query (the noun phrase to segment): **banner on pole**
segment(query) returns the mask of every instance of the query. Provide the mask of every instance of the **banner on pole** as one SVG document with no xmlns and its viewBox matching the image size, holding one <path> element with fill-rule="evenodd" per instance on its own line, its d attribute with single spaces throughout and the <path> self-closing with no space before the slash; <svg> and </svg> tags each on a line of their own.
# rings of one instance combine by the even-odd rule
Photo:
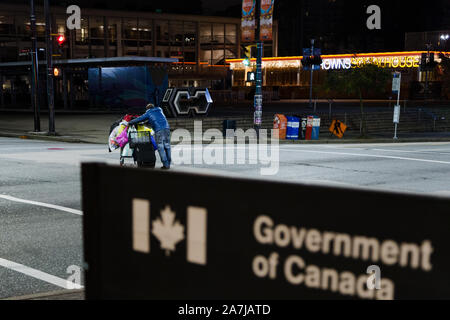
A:
<svg viewBox="0 0 450 320">
<path fill-rule="evenodd" d="M 255 42 L 255 28 L 256 24 L 255 19 L 255 14 L 256 0 L 243 0 L 242 11 L 241 29 L 242 37 L 242 42 Z"/>
<path fill-rule="evenodd" d="M 264 41 L 271 41 L 272 39 L 273 17 L 273 12 L 274 0 L 261 0 L 261 7 L 260 26 L 261 40 Z"/>
</svg>

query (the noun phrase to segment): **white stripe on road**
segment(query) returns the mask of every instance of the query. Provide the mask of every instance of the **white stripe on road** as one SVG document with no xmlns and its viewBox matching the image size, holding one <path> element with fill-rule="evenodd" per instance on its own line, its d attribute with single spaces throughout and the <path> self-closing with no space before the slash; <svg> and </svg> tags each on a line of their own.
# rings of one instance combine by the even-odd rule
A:
<svg viewBox="0 0 450 320">
<path fill-rule="evenodd" d="M 387 159 L 404 160 L 408 161 L 425 162 L 431 163 L 446 164 L 450 164 L 450 162 L 446 161 L 431 160 L 414 158 L 410 158 L 391 156 L 364 154 L 351 153 L 322 151 L 299 149 L 300 150 L 284 149 L 280 148 L 280 150 L 284 151 L 293 152 L 302 152 L 315 153 L 328 154 L 341 155 L 348 156 L 367 157 L 382 158 Z"/>
<path fill-rule="evenodd" d="M 3 199 L 12 201 L 17 202 L 29 204 L 43 207 L 50 208 L 66 212 L 78 215 L 83 215 L 82 211 L 65 207 L 46 203 L 28 200 L 18 198 L 6 195 L 4 195 L 0 194 L 0 198 Z"/>
<path fill-rule="evenodd" d="M 418 153 L 431 154 L 450 155 L 450 152 L 438 152 L 433 150 L 429 151 L 421 150 L 406 150 L 388 149 L 367 149 L 369 150 L 387 152 L 408 153 Z M 367 150 L 366 148 L 365 150 Z"/>
<path fill-rule="evenodd" d="M 26 275 L 46 282 L 65 289 L 82 289 L 83 286 L 72 282 L 46 273 L 8 260 L 0 258 L 0 266 Z"/>
</svg>

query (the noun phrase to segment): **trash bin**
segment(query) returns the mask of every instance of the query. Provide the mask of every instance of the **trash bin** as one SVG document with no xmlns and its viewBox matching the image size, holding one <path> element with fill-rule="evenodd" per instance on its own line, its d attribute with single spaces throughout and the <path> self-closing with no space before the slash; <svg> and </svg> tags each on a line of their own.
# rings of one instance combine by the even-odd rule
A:
<svg viewBox="0 0 450 320">
<path fill-rule="evenodd" d="M 286 139 L 289 140 L 298 140 L 299 136 L 300 120 L 300 119 L 296 117 L 288 116 L 287 119 L 288 123 L 287 121 Z"/>
<path fill-rule="evenodd" d="M 301 115 L 293 115 L 298 118 L 299 118 L 299 135 L 298 139 L 301 140 L 305 140 L 306 131 L 307 119 L 307 118 Z"/>
<path fill-rule="evenodd" d="M 232 135 L 234 138 L 234 133 L 236 129 L 236 121 L 234 120 L 224 120 L 223 123 L 223 137 L 226 138 L 227 136 L 227 130 L 233 130 L 233 135 Z"/>
<path fill-rule="evenodd" d="M 312 125 L 312 129 L 311 140 L 319 140 L 320 128 L 321 118 L 316 116 L 314 116 Z"/>
<path fill-rule="evenodd" d="M 274 138 L 282 139 L 282 140 L 286 139 L 287 122 L 288 122 L 286 117 L 284 115 L 280 114 L 276 114 L 274 117 L 273 125 L 273 129 L 278 129 L 278 136 L 275 135 Z"/>
<path fill-rule="evenodd" d="M 305 135 L 305 140 L 312 140 L 312 133 L 314 116 L 307 116 Z"/>
</svg>

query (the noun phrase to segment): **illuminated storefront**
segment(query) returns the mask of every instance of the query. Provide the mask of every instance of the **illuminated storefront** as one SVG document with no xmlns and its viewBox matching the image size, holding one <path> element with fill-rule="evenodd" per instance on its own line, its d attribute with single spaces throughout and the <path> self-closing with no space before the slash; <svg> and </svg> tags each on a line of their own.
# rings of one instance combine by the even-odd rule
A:
<svg viewBox="0 0 450 320">
<path fill-rule="evenodd" d="M 403 85 L 407 87 L 411 82 L 421 82 L 425 80 L 425 72 L 420 71 L 421 58 L 424 51 L 411 51 L 409 52 L 375 53 L 361 54 L 348 54 L 326 55 L 322 56 L 323 61 L 320 72 L 315 72 L 314 79 L 315 84 L 323 83 L 327 73 L 333 70 L 347 70 L 360 67 L 365 64 L 370 63 L 376 64 L 380 67 L 402 72 L 404 81 Z M 285 57 L 263 58 L 262 66 L 263 70 L 263 85 L 266 87 L 296 87 L 300 88 L 309 86 L 310 78 L 310 72 L 302 69 L 301 56 L 295 57 Z M 252 59 L 251 64 L 247 67 L 242 63 L 243 59 L 230 59 L 226 61 L 228 62 L 232 71 L 232 85 L 236 88 L 251 87 L 253 84 L 246 81 L 248 72 L 252 72 L 256 67 L 256 60 Z M 436 80 L 436 75 L 431 71 L 428 76 L 430 81 Z M 435 61 L 439 62 L 439 52 L 433 52 L 435 56 Z"/>
</svg>

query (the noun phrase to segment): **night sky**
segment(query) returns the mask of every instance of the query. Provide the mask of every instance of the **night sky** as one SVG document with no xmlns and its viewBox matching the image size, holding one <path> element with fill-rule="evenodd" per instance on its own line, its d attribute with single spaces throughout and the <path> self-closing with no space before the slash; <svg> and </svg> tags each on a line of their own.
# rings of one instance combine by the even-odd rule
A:
<svg viewBox="0 0 450 320">
<path fill-rule="evenodd" d="M 432 0 L 425 2 L 418 6 L 404 0 L 275 0 L 274 18 L 278 21 L 279 39 L 279 55 L 299 55 L 303 47 L 308 46 L 311 38 L 317 39 L 324 52 L 331 53 L 404 50 L 405 32 L 429 31 L 450 29 L 450 0 Z M 81 8 L 85 7 L 116 10 L 147 11 L 155 12 L 202 15 L 214 15 L 241 18 L 241 0 L 93 0 L 50 0 L 51 5 L 67 6 L 73 4 L 78 4 Z M 375 3 L 382 8 L 382 31 L 368 31 L 366 24 L 367 15 L 365 11 L 367 6 Z M 16 3 L 20 2 L 28 4 L 30 0 L 0 0 L 7 2 Z M 42 5 L 43 0 L 35 0 L 37 5 Z"/>
</svg>

